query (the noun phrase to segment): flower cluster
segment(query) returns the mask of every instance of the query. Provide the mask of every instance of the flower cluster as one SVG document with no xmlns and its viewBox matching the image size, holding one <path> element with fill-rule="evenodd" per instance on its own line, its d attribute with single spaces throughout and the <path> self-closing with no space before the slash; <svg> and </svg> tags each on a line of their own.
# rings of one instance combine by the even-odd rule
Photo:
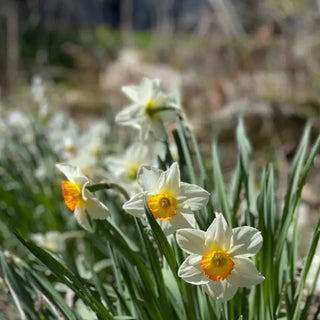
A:
<svg viewBox="0 0 320 320">
<path fill-rule="evenodd" d="M 258 271 L 250 258 L 258 252 L 262 244 L 262 237 L 259 231 L 251 227 L 242 227 L 231 229 L 227 224 L 222 214 L 218 213 L 206 232 L 198 229 L 194 213 L 205 207 L 209 200 L 210 194 L 200 186 L 182 182 L 180 176 L 180 170 L 178 162 L 173 162 L 167 170 L 162 170 L 157 167 L 157 159 L 163 152 L 157 143 L 167 140 L 165 124 L 176 119 L 177 114 L 182 115 L 180 107 L 175 103 L 171 95 L 165 93 L 160 89 L 160 80 L 151 80 L 144 78 L 139 86 L 129 86 L 123 87 L 123 92 L 132 100 L 132 104 L 116 115 L 116 122 L 122 125 L 132 126 L 139 129 L 141 140 L 131 145 L 123 155 L 111 155 L 106 158 L 105 162 L 110 172 L 109 177 L 122 186 L 131 197 L 123 205 L 123 209 L 128 213 L 139 218 L 146 218 L 145 204 L 166 235 L 170 235 L 176 232 L 176 240 L 179 246 L 190 255 L 182 264 L 179 269 L 178 274 L 184 281 L 196 285 L 203 285 L 205 292 L 218 301 L 226 301 L 232 298 L 236 292 L 238 287 L 246 287 L 258 284 L 265 279 Z M 107 207 L 95 198 L 93 194 L 88 190 L 89 180 L 78 167 L 67 164 L 57 164 L 57 168 L 66 176 L 67 180 L 62 182 L 62 190 L 65 204 L 74 214 L 79 224 L 88 231 L 94 231 L 89 220 L 96 219 L 105 219 L 110 215 Z M 150 131 L 159 141 L 150 146 Z M 99 152 L 99 144 L 95 150 Z"/>
</svg>

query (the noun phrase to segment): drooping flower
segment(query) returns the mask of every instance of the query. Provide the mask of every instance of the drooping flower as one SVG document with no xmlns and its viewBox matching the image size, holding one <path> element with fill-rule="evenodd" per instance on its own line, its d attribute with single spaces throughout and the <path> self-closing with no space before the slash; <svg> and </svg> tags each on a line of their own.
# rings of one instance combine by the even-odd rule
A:
<svg viewBox="0 0 320 320">
<path fill-rule="evenodd" d="M 131 126 L 135 127 L 141 130 L 142 137 L 145 139 L 151 130 L 154 133 L 156 137 L 162 140 L 166 140 L 166 134 L 164 124 L 166 122 L 174 121 L 176 116 L 176 111 L 180 109 L 173 101 L 172 97 L 166 94 L 161 89 L 159 79 L 153 79 L 143 78 L 141 82 L 140 86 L 131 85 L 122 87 L 122 91 L 131 99 L 133 103 L 116 115 L 116 122 L 122 125 Z"/>
<path fill-rule="evenodd" d="M 265 278 L 259 273 L 250 257 L 254 256 L 260 249 L 262 245 L 262 238 L 261 234 L 257 229 L 247 226 L 231 229 L 227 224 L 222 214 L 218 213 L 215 219 L 206 231 L 191 229 L 181 229 L 177 231 L 176 238 L 179 245 L 183 250 L 190 254 L 180 267 L 177 274 L 186 282 L 196 285 L 203 285 L 205 292 L 216 300 L 225 301 L 230 300 L 235 294 L 239 287 L 248 287 L 261 283 Z"/>
<path fill-rule="evenodd" d="M 70 210 L 73 211 L 78 222 L 83 228 L 89 231 L 92 231 L 92 228 L 88 220 L 88 216 L 92 219 L 104 219 L 109 216 L 109 211 L 107 207 L 94 197 L 92 193 L 85 188 L 89 183 L 89 179 L 84 175 L 79 167 L 76 167 L 69 164 L 56 164 L 56 167 L 65 175 L 68 180 L 62 181 L 62 191 L 66 207 Z"/>
<path fill-rule="evenodd" d="M 170 234 L 180 228 L 195 226 L 195 219 L 192 211 L 200 210 L 208 201 L 209 193 L 200 187 L 192 184 L 185 183 L 180 181 L 180 171 L 177 163 L 173 163 L 169 169 L 165 171 L 152 167 L 144 166 L 139 169 L 137 176 L 137 180 L 143 191 L 135 195 L 123 205 L 123 209 L 129 213 L 140 218 L 145 216 L 144 197 L 146 198 L 149 209 L 166 234 Z"/>
</svg>

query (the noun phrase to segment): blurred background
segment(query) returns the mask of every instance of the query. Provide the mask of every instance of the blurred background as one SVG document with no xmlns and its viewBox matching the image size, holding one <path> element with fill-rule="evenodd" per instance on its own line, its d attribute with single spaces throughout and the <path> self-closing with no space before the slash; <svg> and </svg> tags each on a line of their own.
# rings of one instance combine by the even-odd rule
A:
<svg viewBox="0 0 320 320">
<path fill-rule="evenodd" d="M 149 1 L 145 0 L 49 0 L 0 0 L 0 80 L 2 101 L 7 111 L 12 107 L 29 110 L 27 94 L 34 75 L 40 75 L 46 84 L 50 110 L 63 110 L 69 112 L 84 130 L 96 119 L 110 111 L 116 113 L 129 102 L 120 91 L 122 85 L 140 82 L 141 77 L 161 78 L 165 90 L 180 89 L 183 107 L 200 140 L 204 145 L 204 151 L 213 134 L 218 134 L 222 147 L 222 157 L 225 168 L 233 167 L 235 156 L 234 134 L 236 118 L 244 114 L 247 131 L 262 165 L 267 161 L 275 159 L 279 165 L 290 163 L 306 122 L 312 120 L 315 135 L 320 130 L 320 86 L 320 0 L 178 0 Z M 314 196 L 312 201 L 319 203 L 318 197 Z"/>
</svg>

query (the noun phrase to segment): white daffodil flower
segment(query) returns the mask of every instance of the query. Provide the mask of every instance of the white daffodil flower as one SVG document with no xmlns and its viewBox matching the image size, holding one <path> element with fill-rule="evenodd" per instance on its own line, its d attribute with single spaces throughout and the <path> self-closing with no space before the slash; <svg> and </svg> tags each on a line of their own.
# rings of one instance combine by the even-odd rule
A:
<svg viewBox="0 0 320 320">
<path fill-rule="evenodd" d="M 68 180 L 62 181 L 62 191 L 64 199 L 65 204 L 67 208 L 75 213 L 75 216 L 79 224 L 85 229 L 92 232 L 92 228 L 88 220 L 88 216 L 92 219 L 104 219 L 109 216 L 109 211 L 107 207 L 95 198 L 93 194 L 85 188 L 89 183 L 89 179 L 84 175 L 79 167 L 76 167 L 69 164 L 56 164 L 56 167 L 65 175 Z"/>
<path fill-rule="evenodd" d="M 39 246 L 43 247 L 54 252 L 61 252 L 65 250 L 65 239 L 62 237 L 62 233 L 61 233 L 57 231 L 50 231 L 45 234 L 38 233 L 32 234 L 29 235 L 29 238 L 33 241 Z"/>
<path fill-rule="evenodd" d="M 179 245 L 183 250 L 190 254 L 180 267 L 177 274 L 186 282 L 196 285 L 203 285 L 205 292 L 216 300 L 225 301 L 230 300 L 235 294 L 239 287 L 249 287 L 260 283 L 265 279 L 258 271 L 250 258 L 260 250 L 263 240 L 261 234 L 257 229 L 247 226 L 231 229 L 227 224 L 225 219 L 221 213 L 218 213 L 215 219 L 206 231 L 191 229 L 181 229 L 177 231 L 176 238 Z"/>
<path fill-rule="evenodd" d="M 192 211 L 200 210 L 208 201 L 209 197 L 209 193 L 200 187 L 192 184 L 180 182 L 180 173 L 178 163 L 173 163 L 169 169 L 165 171 L 152 167 L 144 166 L 139 169 L 137 176 L 137 180 L 143 191 L 135 195 L 123 205 L 123 209 L 127 211 L 128 213 L 140 218 L 145 216 L 144 197 L 146 197 L 148 206 L 151 212 L 162 228 L 165 234 L 170 234 L 180 228 L 195 226 L 195 219 Z"/>
<path fill-rule="evenodd" d="M 66 114 L 62 112 L 58 112 L 49 120 L 48 125 L 47 136 L 50 144 L 62 163 L 65 161 L 70 162 L 71 157 L 72 159 L 78 151 L 80 131 L 78 125 Z"/>
<path fill-rule="evenodd" d="M 110 133 L 110 129 L 106 121 L 102 120 L 97 122 L 93 124 L 89 130 L 84 134 L 79 139 L 83 146 L 87 146 L 86 151 L 87 155 L 93 156 L 96 160 L 100 157 L 105 153 L 106 145 L 106 139 L 109 133 Z"/>
<path fill-rule="evenodd" d="M 126 187 L 127 192 L 130 194 L 139 192 L 140 190 L 139 186 L 137 182 L 137 174 L 140 167 L 144 165 L 155 165 L 156 161 L 155 152 L 153 152 L 156 146 L 139 142 L 136 142 L 129 147 L 124 154 L 118 155 L 113 155 L 106 158 L 106 163 L 114 178 Z"/>
<path fill-rule="evenodd" d="M 160 80 L 154 79 L 143 78 L 141 82 L 140 86 L 126 86 L 122 87 L 122 91 L 133 101 L 133 103 L 116 115 L 116 122 L 122 125 L 131 126 L 135 127 L 141 130 L 142 137 L 146 139 L 150 131 L 154 133 L 156 137 L 162 140 L 166 140 L 166 133 L 164 123 L 167 122 L 174 121 L 176 116 L 176 112 L 179 108 L 173 101 L 172 97 L 164 93 L 161 89 L 160 84 Z"/>
<path fill-rule="evenodd" d="M 71 231 L 62 233 L 57 231 L 50 231 L 44 234 L 39 233 L 31 234 L 30 233 L 29 238 L 33 241 L 39 246 L 43 247 L 54 252 L 61 252 L 65 250 L 65 241 L 70 238 L 83 237 L 85 232 L 81 231 Z"/>
</svg>

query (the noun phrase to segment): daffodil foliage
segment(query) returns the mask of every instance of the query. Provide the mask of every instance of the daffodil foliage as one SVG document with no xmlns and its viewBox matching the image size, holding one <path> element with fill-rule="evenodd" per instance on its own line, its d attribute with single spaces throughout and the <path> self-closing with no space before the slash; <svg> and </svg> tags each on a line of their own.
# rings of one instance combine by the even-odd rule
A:
<svg viewBox="0 0 320 320">
<path fill-rule="evenodd" d="M 127 85 L 121 89 L 131 102 L 115 115 L 116 124 L 112 128 L 109 114 L 88 132 L 81 132 L 74 121 L 65 115 L 51 113 L 42 82 L 38 79 L 32 93 L 40 111 L 28 116 L 17 111 L 1 115 L 0 129 L 6 143 L 0 143 L 0 202 L 1 218 L 0 289 L 9 306 L 6 312 L 17 313 L 21 319 L 141 319 L 145 320 L 174 319 L 200 320 L 223 319 L 317 319 L 320 313 L 319 300 L 319 284 L 320 262 L 318 244 L 320 233 L 320 218 L 314 221 L 314 228 L 310 234 L 304 232 L 299 221 L 302 210 L 301 195 L 315 158 L 319 156 L 320 136 L 311 135 L 311 126 L 307 124 L 286 179 L 286 192 L 280 194 L 278 176 L 284 177 L 269 162 L 258 172 L 252 159 L 253 151 L 245 132 L 244 121 L 240 118 L 234 134 L 238 151 L 232 176 L 225 177 L 221 166 L 217 141 L 211 136 L 212 157 L 203 155 L 194 133 L 185 117 L 178 95 L 163 91 L 160 81 L 144 78 L 139 85 Z M 307 243 L 307 249 L 302 256 L 297 249 L 301 242 Z"/>
</svg>

